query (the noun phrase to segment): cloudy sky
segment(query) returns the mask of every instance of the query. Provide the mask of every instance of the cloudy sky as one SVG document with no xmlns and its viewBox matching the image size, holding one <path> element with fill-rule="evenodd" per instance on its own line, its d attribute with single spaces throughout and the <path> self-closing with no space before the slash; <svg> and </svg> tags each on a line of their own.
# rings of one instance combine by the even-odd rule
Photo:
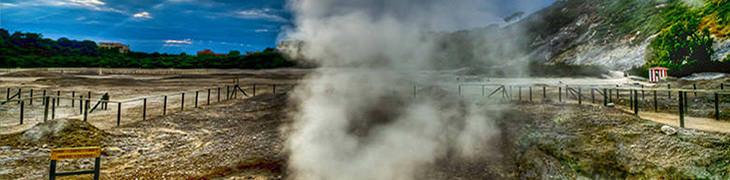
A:
<svg viewBox="0 0 730 180">
<path fill-rule="evenodd" d="M 285 0 L 88 0 L 1 0 L 0 5 L 0 27 L 12 32 L 17 31 L 42 33 L 44 37 L 56 39 L 60 37 L 67 37 L 73 39 L 86 39 L 98 41 L 111 41 L 129 44 L 133 51 L 177 53 L 184 52 L 191 53 L 208 48 L 218 52 L 227 52 L 231 50 L 250 51 L 260 50 L 269 47 L 274 47 L 282 31 L 293 26 L 292 14 L 287 10 Z M 500 13 L 508 14 L 518 11 L 531 12 L 548 5 L 555 0 L 498 0 Z M 484 22 L 487 25 L 495 22 Z"/>
</svg>

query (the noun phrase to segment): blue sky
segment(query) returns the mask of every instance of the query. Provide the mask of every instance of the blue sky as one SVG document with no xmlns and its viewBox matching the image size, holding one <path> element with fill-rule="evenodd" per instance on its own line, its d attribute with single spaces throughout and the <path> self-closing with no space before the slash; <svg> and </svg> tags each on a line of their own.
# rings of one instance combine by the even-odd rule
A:
<svg viewBox="0 0 730 180">
<path fill-rule="evenodd" d="M 41 33 L 47 38 L 56 39 L 62 37 L 80 40 L 109 41 L 126 43 L 130 45 L 133 51 L 177 53 L 183 52 L 192 53 L 206 48 L 223 53 L 233 50 L 238 50 L 243 52 L 261 50 L 267 47 L 275 47 L 282 30 L 293 27 L 292 16 L 286 9 L 286 0 L 0 0 L 0 27 L 13 31 L 34 32 Z M 502 10 L 506 14 L 517 11 L 532 11 L 548 5 L 555 0 L 498 0 L 503 6 Z M 524 5 L 515 5 L 519 1 Z M 524 3 L 533 4 L 525 7 Z M 485 22 L 486 26 L 492 22 Z"/>
</svg>

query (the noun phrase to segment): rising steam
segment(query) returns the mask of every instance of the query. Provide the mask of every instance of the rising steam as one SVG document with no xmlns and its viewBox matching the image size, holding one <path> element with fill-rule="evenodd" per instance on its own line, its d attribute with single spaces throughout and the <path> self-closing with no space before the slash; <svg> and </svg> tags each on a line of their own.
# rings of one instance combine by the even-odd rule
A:
<svg viewBox="0 0 730 180">
<path fill-rule="evenodd" d="M 305 44 L 301 50 L 302 56 L 321 66 L 314 74 L 307 77 L 294 93 L 293 98 L 298 104 L 298 111 L 293 114 L 295 121 L 287 142 L 289 154 L 289 170 L 294 179 L 413 179 L 415 174 L 438 159 L 453 154 L 463 157 L 475 156 L 484 153 L 489 138 L 499 134 L 492 119 L 498 115 L 485 113 L 485 108 L 466 101 L 446 88 L 455 86 L 433 86 L 435 77 L 419 70 L 441 68 L 445 66 L 469 67 L 505 64 L 504 58 L 513 56 L 514 52 L 508 49 L 513 43 L 501 38 L 474 37 L 458 47 L 469 47 L 455 52 L 448 52 L 446 45 L 453 42 L 444 41 L 443 32 L 482 27 L 502 19 L 487 9 L 495 9 L 490 1 L 466 0 L 445 1 L 436 0 L 293 0 L 288 4 L 295 14 L 296 28 L 287 34 L 288 38 L 300 40 Z M 419 85 L 419 97 L 413 97 L 412 88 L 414 84 Z M 509 63 L 517 72 L 524 67 Z M 468 57 L 458 56 L 461 52 L 472 55 Z"/>
</svg>

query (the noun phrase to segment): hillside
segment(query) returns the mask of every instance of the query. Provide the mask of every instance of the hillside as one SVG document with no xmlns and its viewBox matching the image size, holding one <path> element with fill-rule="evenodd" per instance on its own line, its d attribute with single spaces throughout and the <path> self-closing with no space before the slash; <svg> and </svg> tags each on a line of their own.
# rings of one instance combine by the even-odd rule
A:
<svg viewBox="0 0 730 180">
<path fill-rule="evenodd" d="M 727 0 L 616 0 L 612 1 L 594 0 L 562 0 L 503 28 L 496 25 L 482 28 L 443 34 L 441 46 L 445 52 L 443 57 L 436 57 L 443 67 L 452 62 L 459 64 L 468 64 L 481 63 L 485 66 L 499 66 L 505 63 L 504 59 L 509 59 L 507 65 L 518 63 L 530 63 L 531 72 L 551 69 L 541 66 L 534 66 L 534 64 L 573 65 L 587 66 L 591 69 L 604 69 L 640 73 L 648 67 L 661 66 L 672 69 L 671 74 L 675 76 L 684 76 L 699 72 L 730 72 L 730 41 L 728 37 L 730 30 L 730 5 Z M 505 66 L 494 69 L 504 69 Z"/>
<path fill-rule="evenodd" d="M 554 63 L 602 65 L 615 70 L 628 70 L 635 67 L 648 66 L 662 66 L 674 69 L 673 74 L 679 76 L 705 71 L 728 71 L 727 68 L 712 68 L 708 66 L 718 67 L 728 67 L 728 58 L 730 47 L 728 36 L 730 32 L 730 5 L 727 0 L 692 1 L 688 0 L 625 0 L 609 1 L 587 0 L 569 0 L 557 2 L 552 6 L 540 11 L 507 28 L 527 28 L 526 47 L 535 50 L 531 52 L 531 59 Z"/>
</svg>

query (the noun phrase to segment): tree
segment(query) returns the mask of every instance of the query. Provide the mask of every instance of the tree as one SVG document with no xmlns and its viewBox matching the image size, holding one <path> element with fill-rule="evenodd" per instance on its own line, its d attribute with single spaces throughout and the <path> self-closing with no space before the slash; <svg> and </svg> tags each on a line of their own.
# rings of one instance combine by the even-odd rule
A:
<svg viewBox="0 0 730 180">
<path fill-rule="evenodd" d="M 236 50 L 233 50 L 229 52 L 228 55 L 230 57 L 237 57 L 241 55 L 241 52 Z"/>
</svg>

